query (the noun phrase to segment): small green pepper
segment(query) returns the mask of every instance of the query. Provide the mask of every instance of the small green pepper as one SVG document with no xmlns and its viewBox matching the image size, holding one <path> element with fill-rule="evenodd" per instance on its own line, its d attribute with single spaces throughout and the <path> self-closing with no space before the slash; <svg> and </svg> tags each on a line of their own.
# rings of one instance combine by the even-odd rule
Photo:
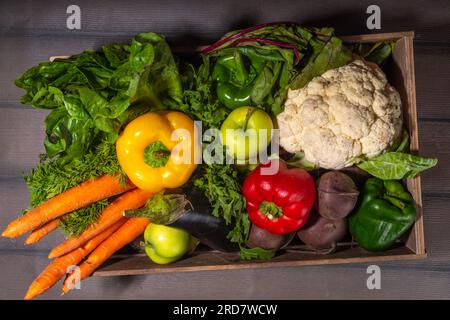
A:
<svg viewBox="0 0 450 320">
<path fill-rule="evenodd" d="M 252 74 L 251 70 L 260 65 L 259 61 L 252 61 L 256 59 L 249 58 L 250 62 L 249 67 L 250 71 L 247 70 L 247 67 L 243 60 L 244 58 L 239 52 L 235 51 L 234 53 L 223 56 L 218 59 L 213 70 L 212 77 L 217 83 L 217 95 L 220 102 L 230 109 L 234 109 L 238 107 L 251 105 L 252 81 L 254 78 L 254 71 Z"/>
<path fill-rule="evenodd" d="M 415 220 L 416 212 L 415 202 L 411 195 L 402 185 L 399 181 L 393 180 L 381 180 L 377 178 L 371 178 L 366 181 L 363 189 L 361 202 L 359 208 L 356 213 L 349 217 L 349 226 L 351 234 L 355 237 L 361 247 L 366 250 L 371 251 L 381 251 L 386 250 L 392 246 L 396 240 L 406 232 L 411 227 Z"/>
</svg>

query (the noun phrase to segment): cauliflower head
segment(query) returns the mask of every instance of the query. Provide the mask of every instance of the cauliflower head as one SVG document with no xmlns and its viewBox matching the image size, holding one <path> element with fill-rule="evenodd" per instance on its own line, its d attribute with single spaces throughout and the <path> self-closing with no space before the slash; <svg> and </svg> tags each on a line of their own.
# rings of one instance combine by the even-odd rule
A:
<svg viewBox="0 0 450 320">
<path fill-rule="evenodd" d="M 306 160 L 320 167 L 328 169 L 339 169 L 350 166 L 358 159 L 362 157 L 370 158 L 380 154 L 392 145 L 400 135 L 402 126 L 402 115 L 401 100 L 399 94 L 388 82 L 384 73 L 375 65 L 370 65 L 360 60 L 356 60 L 351 63 L 340 68 L 329 70 L 320 76 L 313 79 L 303 88 L 295 90 L 289 90 L 284 111 L 277 116 L 277 120 L 280 131 L 280 145 L 287 151 L 293 153 L 302 151 Z"/>
</svg>

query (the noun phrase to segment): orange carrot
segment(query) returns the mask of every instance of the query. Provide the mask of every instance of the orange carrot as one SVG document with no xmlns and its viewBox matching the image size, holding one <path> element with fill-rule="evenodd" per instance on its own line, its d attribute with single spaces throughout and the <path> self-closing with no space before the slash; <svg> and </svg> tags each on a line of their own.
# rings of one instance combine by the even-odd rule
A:
<svg viewBox="0 0 450 320">
<path fill-rule="evenodd" d="M 136 189 L 129 191 L 122 195 L 112 203 L 105 208 L 101 214 L 96 224 L 94 224 L 89 227 L 82 233 L 76 237 L 68 239 L 52 250 L 49 255 L 50 259 L 58 257 L 77 248 L 96 235 L 106 229 L 117 221 L 122 217 L 125 210 L 132 209 L 137 209 L 143 206 L 151 195 L 151 193 L 136 188 Z"/>
<path fill-rule="evenodd" d="M 76 265 L 102 242 L 110 236 L 126 222 L 127 218 L 122 218 L 122 219 L 109 228 L 92 239 L 83 246 L 63 256 L 52 261 L 38 277 L 33 282 L 30 286 L 24 298 L 26 300 L 30 300 L 46 291 L 54 285 L 66 274 L 67 270 L 70 266 Z"/>
<path fill-rule="evenodd" d="M 35 243 L 39 241 L 51 232 L 57 228 L 59 224 L 59 220 L 55 219 L 47 223 L 35 230 L 27 237 L 25 241 L 25 245 L 30 245 Z"/>
<path fill-rule="evenodd" d="M 63 293 L 66 293 L 72 289 L 76 282 L 84 279 L 90 275 L 104 262 L 117 251 L 135 239 L 144 232 L 145 228 L 149 224 L 149 220 L 145 218 L 129 218 L 118 230 L 107 239 L 99 245 L 79 267 L 79 271 L 70 273 L 66 278 L 62 287 Z"/>
<path fill-rule="evenodd" d="M 105 175 L 88 181 L 69 189 L 34 208 L 24 215 L 10 223 L 7 228 L 1 235 L 5 237 L 15 238 L 44 224 L 64 214 L 91 204 L 95 202 L 121 193 L 134 187 L 131 182 L 127 182 L 125 187 L 118 181 L 117 177 Z"/>
</svg>

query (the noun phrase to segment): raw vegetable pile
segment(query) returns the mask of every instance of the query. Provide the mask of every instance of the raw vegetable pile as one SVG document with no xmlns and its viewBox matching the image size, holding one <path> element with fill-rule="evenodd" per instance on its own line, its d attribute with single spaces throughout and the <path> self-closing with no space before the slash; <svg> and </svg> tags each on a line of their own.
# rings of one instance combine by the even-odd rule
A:
<svg viewBox="0 0 450 320">
<path fill-rule="evenodd" d="M 25 299 L 32 299 L 57 283 L 70 265 L 79 265 L 81 279 L 86 278 L 110 256 L 145 232 L 143 245 L 150 260 L 160 264 L 173 263 L 195 249 L 199 242 L 215 250 L 230 252 L 239 251 L 242 260 L 273 258 L 279 249 L 289 244 L 295 234 L 313 252 L 332 252 L 349 231 L 362 248 L 373 251 L 389 249 L 412 225 L 416 215 L 414 199 L 402 185 L 401 179 L 411 178 L 436 164 L 438 160 L 409 154 L 409 135 L 405 130 L 375 157 L 351 159 L 365 173 L 361 182 L 342 169 L 325 172 L 306 159 L 303 150 L 290 154 L 281 149 L 259 163 L 251 163 L 251 156 L 260 154 L 271 146 L 272 129 L 277 127 L 276 118 L 281 116 L 291 125 L 298 118 L 285 107 L 286 99 L 311 84 L 322 81 L 329 72 L 337 72 L 355 60 L 382 65 L 389 57 L 395 44 L 388 42 L 348 46 L 335 36 L 332 28 L 307 28 L 292 24 L 271 23 L 231 32 L 212 45 L 202 49 L 200 65 L 186 64 L 175 58 L 163 36 L 153 33 L 142 33 L 133 38 L 130 44 L 105 45 L 97 52 L 87 51 L 69 58 L 42 63 L 28 70 L 15 83 L 26 91 L 21 102 L 50 111 L 45 121 L 45 152 L 39 165 L 24 176 L 30 192 L 30 208 L 19 218 L 11 223 L 2 235 L 13 239 L 31 231 L 25 243 L 34 244 L 59 226 L 68 238 L 50 252 L 51 263 L 31 285 Z M 249 153 L 245 148 L 253 145 L 245 135 L 225 136 L 228 129 L 268 131 L 267 141 L 258 141 L 256 149 Z M 176 141 L 186 141 L 188 163 L 177 162 L 176 143 L 170 139 L 176 134 Z M 209 157 L 203 152 L 203 162 L 195 162 L 195 151 L 206 151 L 212 146 L 225 146 Z M 77 273 L 66 276 L 62 290 L 67 293 L 77 280 Z M 210 140 L 195 141 L 189 137 L 209 131 L 218 134 Z M 275 174 L 264 174 L 272 166 L 279 167 Z M 194 125 L 194 121 L 202 121 L 202 132 Z M 238 164 L 224 162 L 230 159 L 239 160 Z"/>
</svg>

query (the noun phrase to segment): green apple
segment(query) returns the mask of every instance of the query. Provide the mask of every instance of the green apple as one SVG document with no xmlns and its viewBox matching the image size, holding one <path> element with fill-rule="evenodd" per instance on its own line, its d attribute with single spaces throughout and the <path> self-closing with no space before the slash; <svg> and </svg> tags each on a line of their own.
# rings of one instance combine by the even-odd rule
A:
<svg viewBox="0 0 450 320">
<path fill-rule="evenodd" d="M 169 264 L 174 262 L 181 258 L 183 256 L 170 258 L 163 257 L 157 254 L 154 249 L 153 247 L 146 245 L 145 247 L 145 251 L 147 255 L 154 263 L 159 264 Z"/>
<path fill-rule="evenodd" d="M 191 236 L 184 230 L 167 226 L 154 224 L 149 224 L 146 229 L 144 234 L 145 242 L 145 250 L 149 258 L 154 262 L 158 264 L 166 264 L 174 262 L 182 257 L 191 250 L 192 242 Z"/>
<path fill-rule="evenodd" d="M 238 108 L 232 111 L 222 124 L 221 129 L 221 134 L 222 144 L 227 147 L 227 152 L 241 163 L 250 158 L 255 157 L 263 150 L 267 147 L 270 142 L 272 134 L 273 124 L 272 120 L 266 112 L 259 108 L 246 106 Z"/>
</svg>

